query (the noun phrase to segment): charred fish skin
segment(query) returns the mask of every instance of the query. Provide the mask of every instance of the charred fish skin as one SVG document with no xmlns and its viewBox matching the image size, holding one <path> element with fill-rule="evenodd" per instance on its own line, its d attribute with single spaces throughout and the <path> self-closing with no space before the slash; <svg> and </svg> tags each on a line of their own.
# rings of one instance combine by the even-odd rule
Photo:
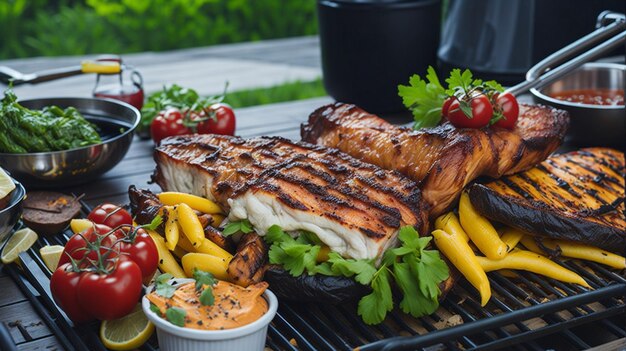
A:
<svg viewBox="0 0 626 351">
<path fill-rule="evenodd" d="M 626 210 L 624 202 L 624 154 L 616 150 L 605 148 L 590 148 L 564 154 L 553 156 L 532 169 L 496 180 L 472 185 L 469 189 L 470 200 L 480 213 L 491 219 L 522 230 L 532 235 L 577 241 L 618 253 L 624 253 L 626 249 Z"/>
<path fill-rule="evenodd" d="M 310 115 L 308 122 L 301 126 L 301 136 L 304 141 L 338 149 L 354 157 L 386 169 L 397 170 L 419 183 L 424 198 L 431 208 L 430 219 L 434 218 L 446 211 L 455 203 L 464 187 L 479 176 L 498 177 L 527 169 L 544 159 L 562 143 L 569 121 L 567 112 L 541 106 L 521 105 L 521 113 L 514 130 L 492 128 L 474 129 L 459 129 L 448 123 L 432 128 L 424 128 L 417 131 L 392 125 L 384 120 L 353 105 L 336 103 L 319 108 Z"/>
<path fill-rule="evenodd" d="M 334 251 L 351 258 L 378 258 L 386 248 L 396 244 L 398 231 L 401 226 L 412 225 L 421 233 L 426 234 L 428 225 L 423 203 L 417 184 L 396 172 L 384 170 L 346 155 L 337 150 L 275 137 L 264 137 L 245 140 L 235 137 L 212 135 L 196 135 L 167 138 L 155 150 L 156 170 L 153 178 L 164 190 L 187 192 L 214 200 L 229 212 L 229 220 L 249 219 L 261 236 L 272 225 L 277 224 L 287 231 L 307 230 L 314 233 Z"/>
</svg>

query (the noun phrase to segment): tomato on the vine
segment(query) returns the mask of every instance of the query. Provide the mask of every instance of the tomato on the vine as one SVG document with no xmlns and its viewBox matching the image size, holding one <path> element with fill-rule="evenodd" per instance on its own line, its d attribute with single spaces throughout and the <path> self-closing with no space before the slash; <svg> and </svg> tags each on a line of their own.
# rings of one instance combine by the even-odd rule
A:
<svg viewBox="0 0 626 351">
<path fill-rule="evenodd" d="M 79 291 L 77 287 L 83 273 L 74 271 L 71 263 L 65 263 L 57 268 L 52 275 L 50 281 L 50 289 L 54 300 L 68 316 L 73 321 L 77 323 L 87 322 L 94 319 L 94 316 L 83 309 L 78 303 L 78 297 Z"/>
<path fill-rule="evenodd" d="M 161 112 L 155 117 L 150 126 L 151 135 L 154 142 L 158 144 L 163 139 L 167 137 L 187 134 L 191 133 L 190 129 L 184 125 L 184 117 L 180 110 L 175 108 L 171 108 Z"/>
<path fill-rule="evenodd" d="M 153 240 L 143 228 L 128 227 L 123 229 L 125 232 L 123 239 L 119 243 L 121 252 L 123 256 L 137 264 L 140 269 L 143 283 L 148 284 L 158 268 L 159 257 L 158 250 Z"/>
<path fill-rule="evenodd" d="M 94 208 L 89 214 L 87 218 L 93 222 L 98 224 L 102 224 L 110 227 L 115 228 L 121 225 L 132 225 L 132 218 L 130 214 L 126 210 L 119 206 L 113 204 L 107 203 L 103 203 Z"/>
<path fill-rule="evenodd" d="M 456 97 L 452 96 L 453 97 L 448 97 L 444 102 L 443 106 L 442 107 L 441 115 L 445 117 L 448 117 L 448 115 L 451 103 L 456 100 Z"/>
<path fill-rule="evenodd" d="M 137 264 L 128 260 L 118 260 L 115 262 L 111 263 L 110 272 L 106 273 L 90 272 L 84 272 L 78 282 L 76 290 L 78 303 L 85 312 L 100 320 L 109 320 L 121 318 L 131 312 L 136 305 L 141 295 L 142 288 L 141 279 L 141 271 Z"/>
<path fill-rule="evenodd" d="M 447 118 L 456 128 L 480 128 L 487 126 L 493 115 L 493 109 L 488 97 L 483 94 L 478 94 L 471 97 L 467 102 L 471 110 L 471 117 L 465 114 L 461 107 L 461 102 L 462 100 L 456 99 L 450 104 Z"/>
<path fill-rule="evenodd" d="M 502 118 L 495 122 L 494 126 L 508 129 L 512 129 L 514 128 L 519 115 L 519 105 L 517 100 L 513 94 L 507 92 L 500 94 L 494 94 L 492 99 L 495 101 L 494 108 L 502 114 Z"/>
<path fill-rule="evenodd" d="M 198 133 L 203 134 L 211 134 L 234 135 L 236 127 L 236 118 L 233 109 L 228 104 L 222 103 L 217 103 L 211 105 L 208 109 L 209 114 L 214 113 L 214 118 L 207 118 L 206 112 L 200 116 L 207 119 L 200 122 L 197 126 Z"/>
<path fill-rule="evenodd" d="M 89 246 L 100 242 L 100 255 L 106 255 L 111 258 L 117 255 L 116 251 L 112 249 L 120 233 L 108 235 L 112 230 L 109 226 L 94 223 L 93 226 L 80 233 L 74 234 L 68 241 L 65 246 L 57 267 L 70 262 L 70 257 L 76 261 L 81 261 L 85 256 L 92 261 L 96 261 L 98 257 L 97 250 L 90 250 Z"/>
</svg>

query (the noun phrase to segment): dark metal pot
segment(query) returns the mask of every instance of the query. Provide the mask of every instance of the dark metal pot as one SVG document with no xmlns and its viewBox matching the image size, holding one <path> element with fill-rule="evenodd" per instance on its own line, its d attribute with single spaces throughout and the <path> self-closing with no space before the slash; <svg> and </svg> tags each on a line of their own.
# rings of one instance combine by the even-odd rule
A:
<svg viewBox="0 0 626 351">
<path fill-rule="evenodd" d="M 324 84 L 328 94 L 338 101 L 356 104 L 372 113 L 389 113 L 403 111 L 402 99 L 397 94 L 397 84 L 407 84 L 409 77 L 413 74 L 424 75 L 428 66 L 436 64 L 436 56 L 439 40 L 441 12 L 440 0 L 318 0 L 319 30 Z"/>
</svg>

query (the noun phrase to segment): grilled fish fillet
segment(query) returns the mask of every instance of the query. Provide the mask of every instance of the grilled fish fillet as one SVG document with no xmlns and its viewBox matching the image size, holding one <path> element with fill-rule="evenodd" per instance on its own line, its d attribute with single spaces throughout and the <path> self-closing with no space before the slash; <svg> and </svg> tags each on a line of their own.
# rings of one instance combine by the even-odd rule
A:
<svg viewBox="0 0 626 351">
<path fill-rule="evenodd" d="M 468 189 L 472 204 L 483 214 L 492 219 L 520 229 L 533 235 L 578 241 L 621 253 L 626 249 L 626 211 L 624 201 L 625 192 L 624 187 L 624 153 L 615 150 L 604 148 L 591 148 L 551 157 L 534 168 L 518 174 L 482 184 L 474 184 Z"/>
<path fill-rule="evenodd" d="M 498 177 L 527 169 L 542 161 L 561 144 L 569 122 L 567 112 L 541 106 L 520 105 L 520 117 L 514 130 L 508 130 L 496 128 L 476 129 L 459 129 L 448 123 L 432 128 L 425 128 L 417 131 L 392 125 L 384 120 L 353 105 L 337 103 L 319 108 L 310 115 L 308 122 L 300 127 L 303 141 L 338 149 L 354 157 L 386 169 L 399 171 L 420 184 L 424 200 L 431 206 L 430 218 L 434 218 L 447 210 L 458 198 L 462 189 L 471 181 L 482 175 Z"/>
<path fill-rule="evenodd" d="M 322 242 L 341 255 L 358 259 L 379 257 L 386 248 L 396 244 L 398 228 L 405 225 L 413 225 L 421 233 L 427 233 L 427 219 L 416 183 L 401 175 L 360 161 L 335 150 L 280 138 L 260 138 L 244 140 L 240 138 L 214 135 L 194 135 L 168 138 L 155 150 L 156 169 L 154 179 L 164 190 L 185 192 L 205 197 L 217 202 L 227 210 L 231 221 L 248 219 L 260 235 L 264 235 L 270 226 L 277 224 L 287 231 L 305 230 L 315 233 Z"/>
</svg>

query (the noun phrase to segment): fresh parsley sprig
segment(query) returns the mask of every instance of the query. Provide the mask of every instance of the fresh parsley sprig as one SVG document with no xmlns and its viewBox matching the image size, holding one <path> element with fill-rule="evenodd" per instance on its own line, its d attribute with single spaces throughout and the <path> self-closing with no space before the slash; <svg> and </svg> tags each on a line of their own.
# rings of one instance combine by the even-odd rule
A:
<svg viewBox="0 0 626 351">
<path fill-rule="evenodd" d="M 404 296 L 399 305 L 403 311 L 417 317 L 433 313 L 437 308 L 440 291 L 438 285 L 447 278 L 449 274 L 447 265 L 442 261 L 438 251 L 425 249 L 432 238 L 428 237 L 420 238 L 416 230 L 409 225 L 400 229 L 399 234 L 401 246 L 386 251 L 379 266 L 372 259 L 347 259 L 334 252 L 328 253 L 328 261 L 318 262 L 318 256 L 322 246 L 312 233 L 303 233 L 295 239 L 278 226 L 274 225 L 268 229 L 265 239 L 270 245 L 269 258 L 271 264 L 280 264 L 295 277 L 304 273 L 351 277 L 361 284 L 370 286 L 373 292 L 360 299 L 358 306 L 358 313 L 367 324 L 377 324 L 383 321 L 386 315 L 394 306 L 391 284 L 395 283 L 402 291 Z"/>
<path fill-rule="evenodd" d="M 426 127 L 434 127 L 440 123 L 442 116 L 442 107 L 447 98 L 459 99 L 459 107 L 468 118 L 473 118 L 471 106 L 471 101 L 477 93 L 485 94 L 490 100 L 495 93 L 504 91 L 503 87 L 495 81 L 484 81 L 480 79 L 475 79 L 471 71 L 467 69 L 462 72 L 458 68 L 451 71 L 449 77 L 445 80 L 447 88 L 443 87 L 433 67 L 429 66 L 424 80 L 418 75 L 410 76 L 409 85 L 398 85 L 398 93 L 404 104 L 412 113 L 414 117 L 414 130 Z M 502 118 L 502 113 L 496 110 L 490 124 Z"/>
<path fill-rule="evenodd" d="M 249 220 L 245 219 L 244 220 L 238 221 L 234 221 L 227 224 L 224 228 L 222 235 L 227 236 L 229 236 L 239 232 L 241 232 L 245 234 L 249 233 L 253 231 L 253 228 Z"/>
</svg>

